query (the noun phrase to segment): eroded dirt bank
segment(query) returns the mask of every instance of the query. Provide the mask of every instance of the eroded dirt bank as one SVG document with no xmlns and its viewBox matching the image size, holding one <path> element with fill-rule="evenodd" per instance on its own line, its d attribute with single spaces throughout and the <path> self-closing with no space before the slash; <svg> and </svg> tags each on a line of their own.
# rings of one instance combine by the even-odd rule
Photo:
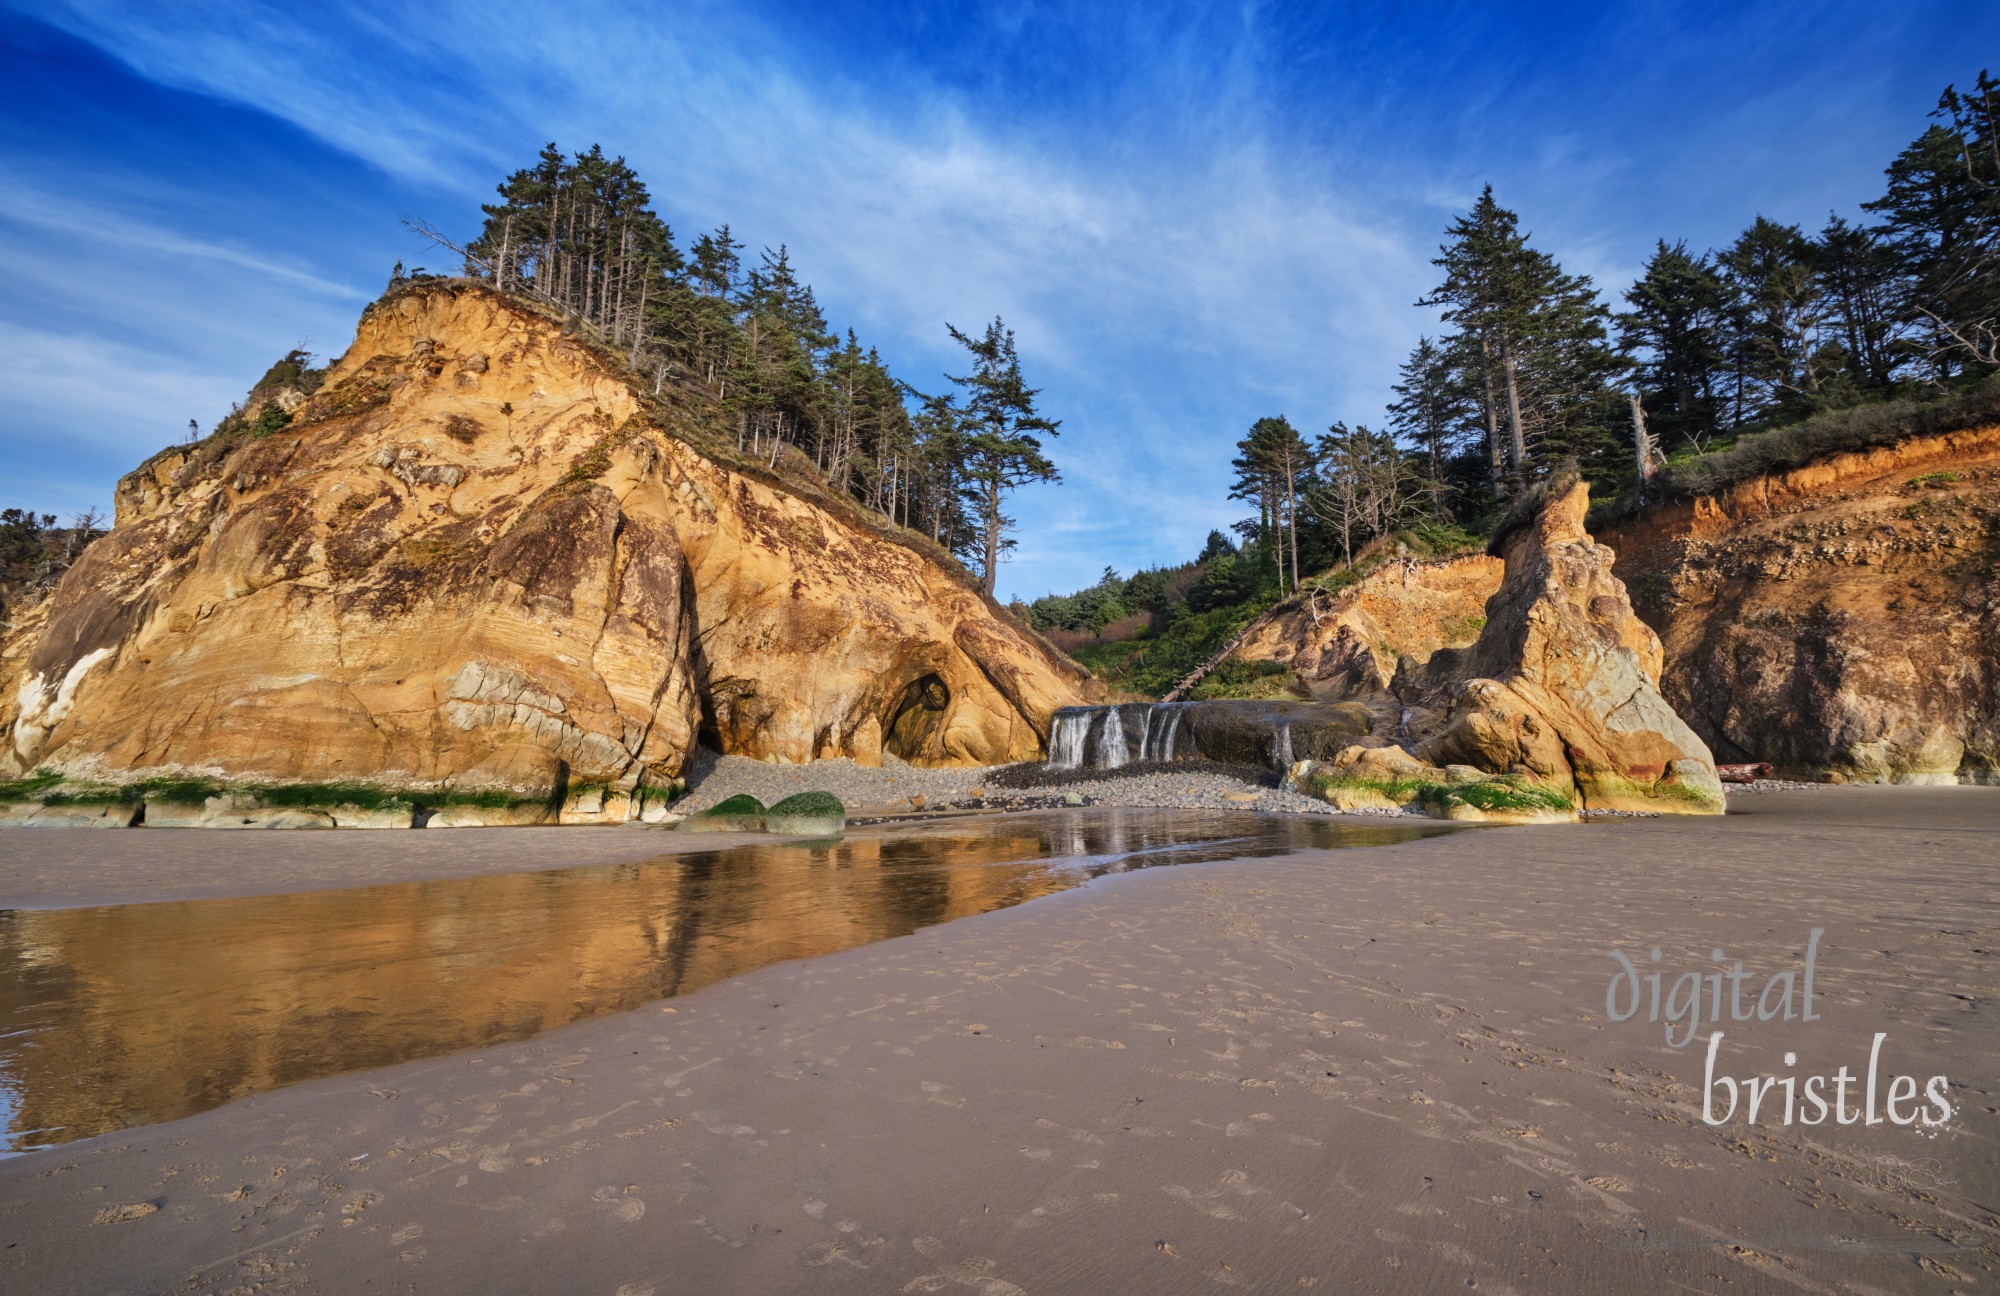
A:
<svg viewBox="0 0 2000 1296">
<path fill-rule="evenodd" d="M 1721 760 L 1769 760 L 1785 775 L 1850 781 L 1985 782 L 2000 780 L 2000 428 L 1986 428 L 1837 456 L 1795 471 L 1754 478 L 1722 494 L 1656 507 L 1637 518 L 1598 528 L 1640 613 L 1661 635 L 1666 655 L 1661 685 L 1666 698 Z"/>
</svg>

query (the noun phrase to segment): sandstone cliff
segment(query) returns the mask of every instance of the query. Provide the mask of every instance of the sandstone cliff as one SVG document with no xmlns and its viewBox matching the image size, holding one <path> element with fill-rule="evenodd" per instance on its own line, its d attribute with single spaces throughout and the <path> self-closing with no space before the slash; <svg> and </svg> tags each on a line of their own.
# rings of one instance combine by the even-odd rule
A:
<svg viewBox="0 0 2000 1296">
<path fill-rule="evenodd" d="M 1613 553 L 1585 532 L 1588 488 L 1580 484 L 1539 492 L 1520 524 L 1498 538 L 1498 554 L 1419 563 L 1388 562 L 1339 595 L 1281 606 L 1246 631 L 1236 655 L 1287 663 L 1323 699 L 1345 699 L 1376 718 L 1368 737 L 1324 759 L 1301 761 L 1290 770 L 1291 783 L 1350 809 L 1419 802 L 1449 817 L 1520 820 L 1573 817 L 1577 809 L 1719 814 L 1725 804 L 1712 755 L 1658 691 L 1664 654 L 1658 637 L 1637 615 L 1613 569 Z"/>
<path fill-rule="evenodd" d="M 1478 554 L 1439 560 L 1387 561 L 1346 589 L 1330 595 L 1308 591 L 1304 598 L 1289 600 L 1258 619 L 1242 634 L 1232 656 L 1247 661 L 1273 661 L 1289 666 L 1317 699 L 1342 700 L 1377 694 L 1388 688 L 1402 659 L 1424 661 L 1441 648 L 1470 646 L 1485 625 L 1486 601 L 1500 586 L 1504 564 L 1497 557 Z"/>
<path fill-rule="evenodd" d="M 1405 745 L 1424 762 L 1522 774 L 1575 797 L 1581 808 L 1720 813 L 1725 803 L 1710 751 L 1658 692 L 1663 653 L 1659 638 L 1634 612 L 1623 585 L 1613 573 L 1613 553 L 1584 531 L 1588 486 L 1578 484 L 1553 492 L 1529 524 L 1499 538 L 1506 572 L 1500 589 L 1487 604 L 1487 624 L 1470 648 L 1440 650 L 1419 666 L 1412 658 L 1398 671 L 1393 690 L 1409 710 L 1402 726 Z"/>
<path fill-rule="evenodd" d="M 2000 428 L 1987 427 L 1838 456 L 1793 471 L 1753 478 L 1719 495 L 1666 504 L 1599 530 L 1642 615 L 1661 632 L 1665 650 L 1664 693 L 1722 760 L 1771 761 L 1784 776 L 1882 782 L 2000 782 Z"/>
<path fill-rule="evenodd" d="M 925 544 L 813 489 L 731 461 L 712 411 L 694 399 L 654 400 L 606 356 L 531 309 L 475 286 L 436 283 L 383 300 L 363 315 L 354 344 L 282 430 L 260 438 L 241 433 L 158 455 L 119 484 L 117 527 L 83 555 L 53 596 L 0 643 L 0 774 L 42 769 L 111 782 L 189 773 L 282 784 L 339 783 L 422 792 L 484 790 L 521 803 L 529 820 L 558 805 L 569 821 L 630 817 L 647 789 L 671 788 L 698 738 L 725 752 L 797 761 L 826 756 L 936 764 L 1018 761 L 1040 753 L 1054 709 L 1078 701 L 1085 674 L 1002 613 Z"/>
</svg>

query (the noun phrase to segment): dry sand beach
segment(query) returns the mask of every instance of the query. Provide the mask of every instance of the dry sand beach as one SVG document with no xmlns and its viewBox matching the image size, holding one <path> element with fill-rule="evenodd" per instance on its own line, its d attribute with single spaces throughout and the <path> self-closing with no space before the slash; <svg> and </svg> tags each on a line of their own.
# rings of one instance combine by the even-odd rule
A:
<svg viewBox="0 0 2000 1296">
<path fill-rule="evenodd" d="M 1471 831 L 1397 845 L 1152 870 L 818 959 L 776 965 L 678 998 L 507 1045 L 297 1084 L 185 1119 L 0 1161 L 0 1284 L 16 1292 L 562 1291 L 587 1293 L 1352 1291 L 1945 1293 L 1988 1289 L 2000 1264 L 1993 936 L 2000 793 L 1974 788 L 1837 788 L 1740 798 L 1730 817 Z M 1948 1125 L 1784 1125 L 1769 1101 L 1757 1122 L 1702 1123 L 1707 1007 L 1695 1042 L 1670 1048 L 1661 1023 L 1606 1018 L 1615 947 L 1676 973 L 1743 962 L 1751 995 L 1778 971 L 1800 971 L 1815 927 L 1814 1021 L 1723 1023 L 1717 1075 L 1866 1073 L 1878 1031 L 1880 1076 L 1950 1077 Z M 4 895 L 45 904 L 213 893 L 193 834 L 99 834 L 65 879 L 50 876 L 47 836 L 5 838 Z M 573 863 L 657 834 L 507 835 L 508 852 L 560 842 Z M 318 836 L 262 837 L 275 858 L 310 861 Z M 100 863 L 128 842 L 148 853 L 144 877 Z M 276 865 L 296 884 L 332 885 L 329 864 Z M 465 868 L 434 853 L 401 861 L 410 876 Z M 339 839 L 408 845 L 405 833 Z"/>
</svg>

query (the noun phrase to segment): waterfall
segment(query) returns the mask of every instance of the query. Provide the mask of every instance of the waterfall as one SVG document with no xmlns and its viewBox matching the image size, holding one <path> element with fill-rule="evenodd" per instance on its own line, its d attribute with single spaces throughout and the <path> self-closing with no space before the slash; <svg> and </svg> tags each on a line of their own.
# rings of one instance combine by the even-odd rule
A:
<svg viewBox="0 0 2000 1296">
<path fill-rule="evenodd" d="M 1370 719 L 1349 705 L 1299 701 L 1211 699 L 1063 708 L 1051 718 L 1046 767 L 1064 770 L 1114 770 L 1135 765 L 1202 760 L 1285 773 L 1302 757 L 1320 759 L 1368 736 Z"/>
<path fill-rule="evenodd" d="M 1060 769 L 1078 769 L 1084 762 L 1087 740 L 1092 718 L 1090 709 L 1068 708 L 1057 712 L 1053 717 L 1049 748 L 1048 767 Z"/>
<path fill-rule="evenodd" d="M 1163 709 L 1168 710 L 1168 722 L 1164 736 L 1160 758 L 1165 761 L 1172 761 L 1174 757 L 1176 734 L 1182 720 L 1183 704 L 1177 703 L 1163 704 Z"/>
<path fill-rule="evenodd" d="M 1180 722 L 1183 703 L 1160 703 L 1146 707 L 1138 760 L 1143 761 L 1151 760 L 1172 761 L 1175 735 Z"/>
<path fill-rule="evenodd" d="M 1136 762 L 1175 760 L 1184 713 L 1190 703 L 1131 703 L 1111 706 L 1066 708 L 1053 715 L 1046 765 L 1052 769 L 1115 769 Z"/>
<path fill-rule="evenodd" d="M 1098 757 L 1095 767 L 1107 769 L 1119 768 L 1128 763 L 1126 741 L 1120 706 L 1114 706 L 1105 709 L 1101 733 L 1097 745 Z"/>
</svg>

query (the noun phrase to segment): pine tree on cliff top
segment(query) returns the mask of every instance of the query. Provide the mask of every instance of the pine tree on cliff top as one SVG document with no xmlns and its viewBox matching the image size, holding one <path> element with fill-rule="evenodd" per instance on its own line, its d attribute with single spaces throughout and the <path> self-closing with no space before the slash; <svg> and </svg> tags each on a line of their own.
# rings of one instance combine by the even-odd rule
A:
<svg viewBox="0 0 2000 1296">
<path fill-rule="evenodd" d="M 1444 283 L 1419 305 L 1443 306 L 1444 319 L 1461 329 L 1473 370 L 1466 385 L 1476 394 L 1484 419 L 1493 496 L 1527 485 L 1531 459 L 1596 455 L 1608 438 L 1603 423 L 1605 384 L 1624 367 L 1608 344 L 1608 313 L 1587 276 L 1567 274 L 1553 257 L 1530 246 L 1515 213 L 1499 206 L 1489 185 L 1468 214 L 1454 222 L 1434 264 L 1444 271 Z M 1537 451 L 1546 442 L 1547 457 Z"/>
<path fill-rule="evenodd" d="M 1013 335 L 997 316 L 977 339 L 946 323 L 951 336 L 969 351 L 974 361 L 971 375 L 949 379 L 967 391 L 960 476 L 962 494 L 976 516 L 981 542 L 981 588 L 990 596 L 995 591 L 999 561 L 1014 542 L 1007 534 L 1014 522 L 1001 511 L 1005 494 L 1024 484 L 1059 481 L 1057 467 L 1045 456 L 1037 434 L 1058 435 L 1059 422 L 1040 416 L 1033 405 L 1038 391 L 1025 385 Z"/>
</svg>

